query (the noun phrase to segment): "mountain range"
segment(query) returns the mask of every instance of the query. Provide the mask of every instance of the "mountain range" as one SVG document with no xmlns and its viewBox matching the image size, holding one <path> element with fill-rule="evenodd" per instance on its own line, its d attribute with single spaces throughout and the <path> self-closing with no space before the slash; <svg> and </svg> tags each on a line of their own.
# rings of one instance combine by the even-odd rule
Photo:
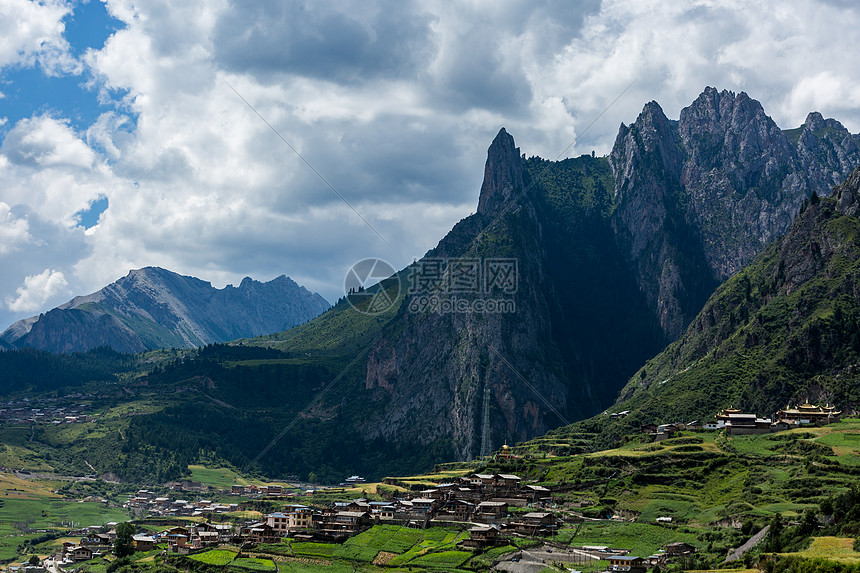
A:
<svg viewBox="0 0 860 573">
<path fill-rule="evenodd" d="M 363 293 L 350 294 L 318 318 L 285 331 L 188 352 L 178 359 L 141 365 L 133 395 L 160 395 L 160 409 L 129 419 L 123 432 L 104 437 L 103 451 L 144 449 L 162 467 L 183 467 L 203 451 L 234 465 L 276 475 L 283 472 L 337 477 L 346 472 L 376 476 L 417 469 L 445 459 L 471 459 L 508 443 L 530 439 L 565 425 L 573 432 L 600 426 L 606 416 L 567 426 L 611 408 L 632 408 L 627 425 L 678 415 L 702 416 L 732 404 L 764 408 L 805 394 L 855 403 L 853 329 L 859 319 L 853 301 L 855 175 L 829 200 L 830 191 L 860 165 L 860 137 L 814 111 L 799 128 L 781 130 L 750 96 L 708 88 L 672 121 L 655 102 L 649 102 L 631 125 L 622 125 L 608 157 L 583 156 L 556 162 L 523 155 L 504 128 L 490 145 L 476 213 L 460 221 L 425 257 Z M 92 458 L 121 476 L 150 475 L 132 456 Z"/>
<path fill-rule="evenodd" d="M 13 348 L 29 347 L 54 352 L 80 352 L 107 345 L 118 352 L 133 353 L 160 348 L 189 348 L 246 337 L 256 336 L 284 330 L 317 316 L 329 308 L 329 303 L 318 294 L 312 293 L 283 275 L 263 284 L 246 276 L 238 287 L 230 285 L 218 290 L 207 282 L 154 266 L 130 271 L 128 275 L 92 294 L 78 297 L 46 313 L 16 322 L 0 335 L 0 347 Z"/>
<path fill-rule="evenodd" d="M 427 257 L 514 257 L 520 262 L 515 314 L 415 314 L 404 305 L 369 352 L 366 385 L 372 399 L 390 399 L 389 416 L 362 426 L 368 433 L 393 439 L 403 435 L 420 442 L 451 435 L 457 458 L 466 459 L 499 442 L 525 440 L 569 420 L 587 417 L 610 405 L 628 377 L 663 345 L 678 338 L 718 285 L 750 262 L 768 243 L 786 232 L 803 202 L 813 193 L 823 197 L 860 162 L 860 139 L 834 120 L 811 113 L 801 128 L 781 131 L 758 102 L 745 95 L 708 88 L 672 122 L 655 102 L 648 103 L 633 124 L 621 126 L 609 158 L 582 157 L 553 163 L 523 156 L 503 129 L 490 147 L 477 214 L 461 222 Z M 491 432 L 484 431 L 483 390 L 489 389 Z M 429 412 L 427 423 L 415 423 Z"/>
</svg>

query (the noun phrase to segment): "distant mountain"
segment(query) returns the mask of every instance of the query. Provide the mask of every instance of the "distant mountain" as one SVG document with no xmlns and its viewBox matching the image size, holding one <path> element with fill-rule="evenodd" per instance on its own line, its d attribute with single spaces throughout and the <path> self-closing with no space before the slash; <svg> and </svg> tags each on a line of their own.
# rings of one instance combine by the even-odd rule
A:
<svg viewBox="0 0 860 573">
<path fill-rule="evenodd" d="M 237 288 L 231 285 L 221 289 L 212 288 L 211 283 L 156 267 L 131 270 L 128 275 L 92 294 L 78 297 L 44 314 L 16 322 L 0 335 L 0 342 L 8 348 L 30 347 L 53 352 L 79 352 L 107 345 L 117 351 L 130 353 L 159 348 L 187 348 L 281 331 L 302 323 L 324 312 L 330 305 L 318 294 L 310 292 L 283 275 L 264 284 L 246 277 Z"/>
<path fill-rule="evenodd" d="M 768 416 L 784 405 L 807 401 L 834 404 L 847 411 L 860 408 L 860 206 L 860 172 L 858 168 L 827 198 L 812 197 L 801 204 L 802 211 L 785 235 L 774 242 L 756 260 L 723 284 L 711 297 L 682 337 L 648 362 L 627 384 L 612 411 L 633 410 L 632 418 L 642 421 L 671 421 L 711 417 L 720 408 L 734 406 Z"/>
</svg>

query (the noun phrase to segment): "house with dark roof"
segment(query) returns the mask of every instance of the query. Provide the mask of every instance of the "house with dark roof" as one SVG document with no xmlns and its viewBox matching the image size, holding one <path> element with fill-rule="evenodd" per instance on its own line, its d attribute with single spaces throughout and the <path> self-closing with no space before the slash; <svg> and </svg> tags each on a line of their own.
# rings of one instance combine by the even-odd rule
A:
<svg viewBox="0 0 860 573">
<path fill-rule="evenodd" d="M 460 545 L 465 548 L 473 549 L 491 547 L 505 543 L 507 542 L 500 537 L 499 530 L 496 526 L 477 526 L 469 529 L 469 537 L 461 542 Z"/>
<path fill-rule="evenodd" d="M 458 499 L 454 499 L 442 505 L 439 511 L 439 515 L 445 515 L 460 521 L 468 521 L 471 517 L 475 509 L 475 504 L 465 500 Z"/>
<path fill-rule="evenodd" d="M 507 516 L 509 507 L 507 502 L 491 501 L 485 501 L 478 504 L 475 514 L 475 519 L 485 520 L 500 520 Z"/>
<path fill-rule="evenodd" d="M 71 557 L 75 562 L 84 561 L 92 559 L 94 554 L 93 550 L 88 547 L 84 546 L 77 546 L 72 549 L 69 553 Z"/>
<path fill-rule="evenodd" d="M 156 541 L 154 537 L 145 535 L 134 535 L 132 538 L 135 551 L 149 551 L 155 548 Z"/>
</svg>

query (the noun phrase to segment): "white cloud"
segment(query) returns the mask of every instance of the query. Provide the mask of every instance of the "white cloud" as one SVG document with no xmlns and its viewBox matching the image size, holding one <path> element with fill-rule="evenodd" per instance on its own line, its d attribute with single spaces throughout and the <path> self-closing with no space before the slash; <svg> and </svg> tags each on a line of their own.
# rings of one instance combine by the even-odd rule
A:
<svg viewBox="0 0 860 573">
<path fill-rule="evenodd" d="M 47 301 L 57 295 L 65 292 L 65 288 L 68 284 L 62 272 L 51 269 L 45 269 L 42 273 L 25 277 L 23 286 L 16 289 L 17 298 L 7 298 L 6 302 L 9 309 L 15 312 L 32 312 L 42 308 Z"/>
<path fill-rule="evenodd" d="M 4 255 L 16 250 L 20 244 L 30 241 L 32 238 L 29 233 L 29 226 L 26 219 L 16 217 L 11 211 L 9 206 L 0 200 L 0 255 Z"/>
<path fill-rule="evenodd" d="M 107 11 L 126 25 L 83 58 L 87 76 L 103 100 L 121 104 L 76 133 L 68 119 L 44 114 L 10 124 L 0 151 L 0 200 L 12 208 L 16 249 L 1 253 L 0 301 L 14 294 L 24 278 L 49 268 L 61 273 L 73 293 L 91 292 L 136 267 L 158 265 L 225 285 L 247 274 L 264 280 L 285 273 L 332 299 L 338 296 L 343 274 L 353 261 L 372 255 L 403 265 L 433 246 L 452 225 L 475 209 L 487 146 L 503 124 L 525 153 L 554 158 L 578 136 L 571 154 L 609 152 L 620 122 L 633 122 L 646 101 L 657 100 L 674 119 L 707 85 L 748 92 L 784 127 L 795 127 L 812 109 L 837 118 L 854 132 L 860 130 L 860 93 L 856 73 L 856 50 L 834 38 L 852 38 L 860 24 L 860 10 L 852 6 L 800 0 L 787 4 L 705 0 L 665 3 L 642 0 L 494 2 L 476 0 L 385 3 L 272 3 L 208 0 L 191 2 L 107 0 Z M 17 21 L 0 18 L 0 68 L 37 62 L 57 72 L 79 64 L 67 59 L 61 21 L 72 5 L 54 0 L 40 3 L 0 0 L 0 13 L 23 14 Z M 233 85 L 393 246 L 386 247 L 224 82 Z M 103 194 L 110 202 L 98 225 L 84 234 L 73 215 Z M 586 127 L 633 81 L 633 87 L 587 131 Z M 21 242 L 21 220 L 29 224 L 27 242 Z"/>
<path fill-rule="evenodd" d="M 65 120 L 56 119 L 49 116 L 40 116 L 21 120 L 13 126 L 0 147 L 0 186 L 2 193 L 1 199 L 11 205 L 26 205 L 45 219 L 71 226 L 76 224 L 75 214 L 101 195 L 109 196 L 120 183 L 112 174 L 102 158 L 84 141 L 78 136 Z"/>
<path fill-rule="evenodd" d="M 784 101 L 782 108 L 786 114 L 795 117 L 802 117 L 810 110 L 819 108 L 834 111 L 850 112 L 860 108 L 860 85 L 850 76 L 844 73 L 836 73 L 830 70 L 826 70 L 800 78 Z"/>
<path fill-rule="evenodd" d="M 74 134 L 66 121 L 45 116 L 22 120 L 7 134 L 2 147 L 3 152 L 13 163 L 30 165 L 41 169 L 52 168 L 78 168 L 87 170 L 92 168 L 96 157 L 92 150 Z"/>
<path fill-rule="evenodd" d="M 72 10 L 71 2 L 59 0 L 0 0 L 0 68 L 11 65 L 33 65 L 37 60 L 41 61 L 44 70 L 51 74 L 67 73 L 81 67 L 68 53 L 68 44 L 63 36 L 64 28 L 63 20 Z"/>
</svg>

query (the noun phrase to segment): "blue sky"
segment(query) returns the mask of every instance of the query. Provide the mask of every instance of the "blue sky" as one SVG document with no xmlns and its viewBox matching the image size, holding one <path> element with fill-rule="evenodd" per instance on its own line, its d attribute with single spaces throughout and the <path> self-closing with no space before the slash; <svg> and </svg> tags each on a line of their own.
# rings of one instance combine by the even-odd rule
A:
<svg viewBox="0 0 860 573">
<path fill-rule="evenodd" d="M 860 132 L 860 85 L 856 77 L 857 49 L 848 41 L 860 26 L 860 12 L 852 3 L 808 1 L 750 3 L 738 0 L 655 3 L 646 0 L 414 1 L 359 1 L 251 3 L 237 0 L 149 1 L 140 5 L 128 0 L 0 0 L 0 28 L 0 289 L 0 328 L 106 285 L 134 268 L 155 265 L 224 285 L 249 276 L 264 281 L 284 273 L 332 301 L 341 295 L 344 275 L 354 261 L 379 256 L 398 269 L 433 247 L 452 225 L 475 210 L 488 144 L 503 125 L 526 154 L 554 158 L 575 139 L 570 155 L 609 152 L 621 122 L 631 123 L 647 101 L 657 100 L 672 119 L 707 86 L 750 93 L 783 128 L 797 127 L 813 109 L 843 122 L 852 132 Z M 241 98 L 251 104 L 384 238 L 384 242 L 313 173 Z M 632 86 L 590 129 L 584 130 L 627 86 Z"/>
<path fill-rule="evenodd" d="M 92 79 L 85 68 L 72 72 L 46 72 L 41 65 L 19 65 L 6 66 L 0 75 L 0 90 L 4 95 L 2 103 L 2 112 L 10 125 L 30 116 L 48 114 L 66 118 L 75 130 L 86 130 L 103 112 L 116 107 L 113 101 L 99 102 L 98 91 L 93 87 L 87 87 L 87 82 Z M 108 14 L 105 4 L 98 0 L 89 0 L 89 2 L 74 4 L 73 10 L 61 21 L 65 28 L 63 36 L 68 43 L 69 54 L 75 58 L 82 58 L 88 49 L 99 50 L 114 32 L 125 27 L 122 22 L 113 18 Z"/>
</svg>

